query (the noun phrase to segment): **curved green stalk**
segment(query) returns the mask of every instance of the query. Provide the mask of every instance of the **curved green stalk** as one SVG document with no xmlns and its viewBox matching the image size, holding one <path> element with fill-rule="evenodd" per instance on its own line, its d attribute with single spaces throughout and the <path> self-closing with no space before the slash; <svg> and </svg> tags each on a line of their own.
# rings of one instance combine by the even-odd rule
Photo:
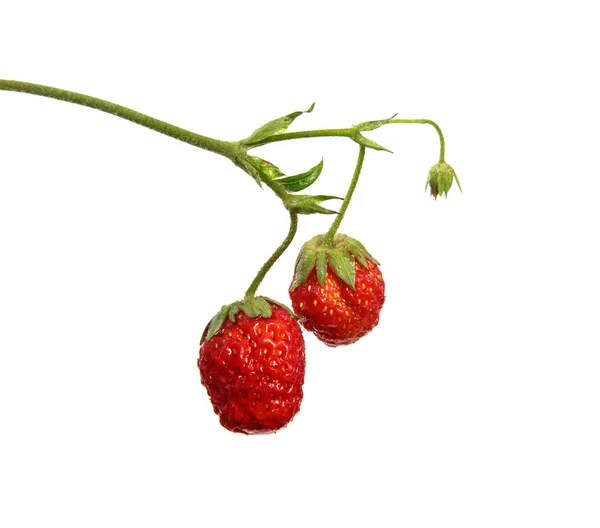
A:
<svg viewBox="0 0 600 528">
<path fill-rule="evenodd" d="M 42 85 L 18 81 L 0 80 L 0 90 L 11 91 L 30 94 L 56 99 L 96 109 L 114 115 L 192 145 L 224 156 L 233 160 L 237 152 L 237 143 L 222 141 L 195 133 L 154 118 L 123 106 L 119 105 L 94 97 L 78 93 Z"/>
<path fill-rule="evenodd" d="M 247 299 L 254 297 L 258 288 L 258 287 L 268 272 L 278 259 L 290 245 L 297 231 L 298 219 L 298 214 L 290 211 L 290 227 L 287 236 L 281 244 L 261 268 L 246 292 L 244 298 Z"/>
<path fill-rule="evenodd" d="M 434 127 L 439 136 L 440 144 L 440 151 L 439 162 L 442 163 L 445 161 L 445 142 L 443 134 L 441 128 L 434 121 L 427 119 L 392 119 L 388 122 L 391 124 L 397 123 L 402 124 L 404 123 L 409 124 L 417 123 L 415 124 L 428 124 Z"/>
<path fill-rule="evenodd" d="M 329 246 L 332 245 L 334 236 L 339 227 L 351 200 L 357 184 L 362 167 L 365 155 L 366 146 L 360 145 L 358 158 L 353 176 L 345 197 L 339 212 L 325 236 L 324 242 Z"/>
</svg>

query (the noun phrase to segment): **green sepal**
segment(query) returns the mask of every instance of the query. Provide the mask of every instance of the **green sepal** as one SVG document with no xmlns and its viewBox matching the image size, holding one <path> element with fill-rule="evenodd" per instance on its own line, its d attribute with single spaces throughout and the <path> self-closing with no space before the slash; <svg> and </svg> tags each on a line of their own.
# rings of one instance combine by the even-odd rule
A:
<svg viewBox="0 0 600 528">
<path fill-rule="evenodd" d="M 338 244 L 343 241 L 343 245 L 358 261 L 363 267 L 367 268 L 367 258 L 373 262 L 378 265 L 380 264 L 366 249 L 362 243 L 357 240 L 352 238 L 345 235 L 339 234 L 334 237 L 334 245 L 337 241 Z M 337 237 L 341 237 L 336 240 Z"/>
<path fill-rule="evenodd" d="M 305 281 L 307 279 L 314 267 L 317 259 L 317 252 L 312 250 L 306 250 L 299 253 L 295 269 L 295 279 L 291 287 L 292 291 Z"/>
<path fill-rule="evenodd" d="M 300 191 L 305 189 L 314 183 L 320 175 L 323 167 L 323 159 L 321 162 L 305 172 L 294 176 L 282 177 L 276 181 L 284 188 L 284 190 L 291 193 Z"/>
<path fill-rule="evenodd" d="M 352 243 L 348 243 L 346 246 L 348 251 L 349 251 L 362 266 L 366 268 L 367 266 L 366 255 L 362 252 L 358 246 Z M 358 241 L 353 241 L 356 242 Z"/>
<path fill-rule="evenodd" d="M 362 132 L 375 130 L 383 125 L 387 124 L 397 116 L 397 113 L 389 118 L 381 120 L 369 121 L 361 123 L 354 127 Z"/>
<path fill-rule="evenodd" d="M 355 260 L 346 249 L 342 248 L 331 249 L 327 254 L 328 261 L 335 274 L 353 289 L 355 289 L 355 283 L 356 267 Z"/>
<path fill-rule="evenodd" d="M 291 316 L 296 319 L 298 319 L 298 317 L 293 311 L 291 308 L 284 304 L 271 298 L 263 296 L 264 299 L 268 301 L 268 302 L 276 305 L 286 310 L 290 316 Z"/>
<path fill-rule="evenodd" d="M 250 145 L 255 143 L 259 143 L 266 138 L 283 133 L 297 117 L 303 114 L 312 112 L 315 105 L 314 102 L 308 110 L 294 112 L 282 117 L 271 120 L 257 129 L 247 138 L 242 142 L 246 145 Z"/>
<path fill-rule="evenodd" d="M 233 303 L 232 304 L 223 306 L 217 314 L 210 321 L 207 328 L 207 334 L 203 341 L 204 342 L 209 340 L 220 331 L 225 320 L 228 319 L 235 324 L 237 314 L 241 311 L 251 318 L 261 317 L 266 318 L 271 317 L 272 313 L 271 303 L 281 306 L 291 313 L 291 310 L 286 306 L 269 298 L 263 297 L 254 297 Z"/>
<path fill-rule="evenodd" d="M 235 318 L 237 314 L 240 310 L 240 308 L 238 304 L 234 304 L 230 306 L 229 315 L 228 313 L 229 320 L 233 323 L 235 323 Z"/>
<path fill-rule="evenodd" d="M 209 323 L 208 328 L 207 334 L 205 340 L 206 341 L 210 340 L 221 328 L 223 323 L 227 317 L 229 313 L 229 305 L 224 305 L 218 313 L 213 317 Z"/>
<path fill-rule="evenodd" d="M 291 212 L 301 214 L 338 214 L 336 211 L 328 209 L 319 205 L 321 202 L 332 199 L 336 199 L 343 200 L 339 197 L 326 195 L 306 195 L 286 194 L 283 200 L 286 208 Z"/>
<path fill-rule="evenodd" d="M 274 179 L 281 178 L 285 175 L 277 166 L 270 162 L 266 160 L 253 156 L 249 156 L 257 163 L 258 167 L 257 167 L 263 177 L 269 179 Z"/>
<path fill-rule="evenodd" d="M 315 236 L 304 244 L 296 260 L 295 278 L 290 290 L 292 291 L 306 281 L 315 265 L 318 283 L 323 286 L 329 266 L 332 268 L 332 272 L 352 288 L 355 289 L 356 266 L 360 265 L 368 269 L 367 259 L 378 265 L 379 263 L 366 249 L 359 241 L 343 234 L 336 234 L 331 244 L 327 244 L 325 235 Z"/>
<path fill-rule="evenodd" d="M 237 165 L 254 178 L 257 183 L 262 189 L 262 181 L 267 180 L 272 180 L 286 176 L 276 165 L 259 157 L 250 155 L 246 155 L 238 161 Z"/>
<path fill-rule="evenodd" d="M 327 274 L 327 256 L 325 251 L 317 251 L 316 267 L 316 271 L 317 279 L 320 285 L 323 285 Z"/>
<path fill-rule="evenodd" d="M 392 153 L 392 151 L 380 145 L 372 139 L 366 137 L 361 134 L 352 135 L 352 139 L 359 144 L 365 147 L 370 148 L 375 150 L 384 151 Z"/>
<path fill-rule="evenodd" d="M 272 312 L 271 308 L 267 300 L 261 297 L 254 297 L 247 300 L 241 301 L 240 308 L 247 316 L 251 318 L 259 317 L 267 318 L 271 316 Z"/>
<path fill-rule="evenodd" d="M 456 182 L 461 193 L 464 191 L 462 191 L 462 187 L 461 185 L 458 177 L 455 171 L 454 174 L 454 178 Z"/>
<path fill-rule="evenodd" d="M 270 162 L 259 157 L 245 154 L 245 156 L 240 158 L 236 163 L 243 170 L 253 177 L 260 187 L 262 187 L 262 182 L 272 180 L 281 186 L 285 192 L 292 193 L 300 191 L 308 187 L 314 183 L 321 174 L 323 166 L 323 160 L 304 173 L 292 176 L 286 176 L 277 166 Z"/>
</svg>

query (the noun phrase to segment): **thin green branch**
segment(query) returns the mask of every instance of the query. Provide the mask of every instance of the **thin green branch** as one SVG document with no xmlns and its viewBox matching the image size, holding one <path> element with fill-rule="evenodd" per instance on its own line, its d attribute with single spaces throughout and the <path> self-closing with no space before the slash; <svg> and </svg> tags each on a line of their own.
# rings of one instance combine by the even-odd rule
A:
<svg viewBox="0 0 600 528">
<path fill-rule="evenodd" d="M 402 124 L 406 123 L 407 124 L 428 124 L 434 127 L 439 136 L 440 144 L 440 149 L 439 162 L 443 163 L 445 159 L 445 142 L 443 134 L 441 128 L 434 121 L 427 119 L 393 119 L 388 122 L 391 124 L 397 123 Z"/>
<path fill-rule="evenodd" d="M 352 179 L 339 212 L 325 236 L 324 244 L 331 246 L 333 242 L 333 238 L 339 227 L 351 200 L 358 182 L 359 176 L 362 169 L 366 149 L 364 145 L 360 145 L 358 158 Z"/>
<path fill-rule="evenodd" d="M 258 288 L 258 287 L 268 272 L 274 264 L 289 246 L 293 240 L 297 230 L 298 220 L 298 214 L 290 211 L 290 225 L 288 233 L 285 239 L 272 255 L 261 268 L 246 292 L 244 298 L 247 299 L 254 297 Z"/>
<path fill-rule="evenodd" d="M 327 137 L 351 137 L 356 134 L 356 130 L 353 128 L 342 128 L 338 129 L 331 129 L 313 130 L 285 133 L 278 134 L 276 135 L 270 136 L 256 143 L 249 145 L 249 148 L 254 148 L 271 143 L 296 139 Z"/>
<path fill-rule="evenodd" d="M 78 93 L 42 85 L 18 81 L 4 80 L 0 79 L 0 90 L 12 91 L 47 97 L 88 107 L 108 113 L 127 120 L 202 149 L 217 153 L 230 159 L 234 158 L 238 150 L 238 144 L 233 142 L 226 142 L 198 134 L 157 119 L 131 109 L 94 97 Z"/>
<path fill-rule="evenodd" d="M 277 197 L 281 199 L 285 207 L 285 202 L 287 194 L 286 192 L 278 182 L 266 178 L 261 180 L 264 184 L 272 190 Z"/>
</svg>

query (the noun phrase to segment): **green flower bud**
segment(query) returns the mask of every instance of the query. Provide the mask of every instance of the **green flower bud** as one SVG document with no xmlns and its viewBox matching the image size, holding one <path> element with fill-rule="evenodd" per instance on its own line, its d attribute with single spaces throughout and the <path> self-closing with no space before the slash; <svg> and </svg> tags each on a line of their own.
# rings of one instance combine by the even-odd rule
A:
<svg viewBox="0 0 600 528">
<path fill-rule="evenodd" d="M 430 188 L 430 193 L 436 200 L 438 195 L 445 195 L 447 198 L 447 194 L 451 187 L 454 180 L 456 180 L 458 186 L 462 193 L 461 185 L 453 168 L 448 164 L 444 162 L 439 162 L 430 169 L 425 189 Z"/>
</svg>

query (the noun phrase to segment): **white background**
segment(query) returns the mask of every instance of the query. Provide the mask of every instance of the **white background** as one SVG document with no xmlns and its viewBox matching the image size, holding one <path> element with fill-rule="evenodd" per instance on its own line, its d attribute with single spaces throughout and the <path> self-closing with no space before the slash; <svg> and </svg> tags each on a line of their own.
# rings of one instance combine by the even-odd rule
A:
<svg viewBox="0 0 600 528">
<path fill-rule="evenodd" d="M 0 91 L 0 525 L 10 528 L 37 526 L 86 527 L 372 526 L 409 527 L 600 527 L 600 382 L 598 211 L 599 176 L 598 29 L 591 2 L 266 2 L 21 2 L 0 3 L 0 77 L 50 85 L 101 97 L 221 140 L 243 138 L 265 121 L 317 103 L 314 113 L 300 117 L 292 130 L 343 126 L 390 116 L 434 118 L 446 133 L 448 162 L 455 167 L 465 190 L 436 201 L 423 192 L 427 169 L 437 161 L 438 145 L 434 129 L 421 125 L 394 125 L 370 135 L 395 153 L 369 152 L 357 192 L 341 231 L 361 240 L 381 262 L 388 292 L 379 328 L 351 348 L 330 349 L 308 334 L 305 397 L 300 414 L 284 431 L 265 437 L 238 436 L 221 428 L 200 382 L 195 362 L 201 330 L 221 305 L 239 299 L 260 266 L 287 233 L 287 216 L 277 199 L 226 160 L 112 116 L 54 100 Z M 358 150 L 348 139 L 322 139 L 274 145 L 261 153 L 289 173 L 301 172 L 324 157 L 325 169 L 313 193 L 344 194 Z M 286 302 L 295 254 L 304 240 L 326 230 L 332 217 L 302 217 L 298 237 L 258 291 Z"/>
</svg>

